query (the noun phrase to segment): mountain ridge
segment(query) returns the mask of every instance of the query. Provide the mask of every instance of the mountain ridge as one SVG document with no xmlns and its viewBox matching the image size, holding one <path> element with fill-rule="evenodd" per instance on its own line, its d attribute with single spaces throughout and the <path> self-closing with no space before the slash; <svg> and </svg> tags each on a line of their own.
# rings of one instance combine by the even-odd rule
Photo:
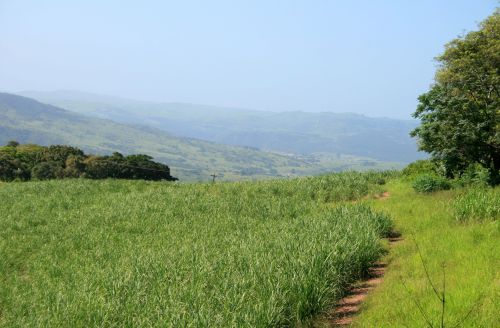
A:
<svg viewBox="0 0 500 328">
<path fill-rule="evenodd" d="M 184 137 L 177 137 L 150 126 L 121 124 L 116 122 L 87 116 L 72 112 L 25 97 L 0 92 L 0 145 L 14 138 L 23 143 L 31 142 L 44 145 L 53 144 L 67 144 L 77 146 L 88 152 L 100 154 L 109 154 L 117 150 L 125 154 L 144 153 L 152 156 L 157 160 L 170 166 L 174 175 L 185 181 L 207 181 L 214 172 L 223 180 L 255 179 L 293 175 L 308 175 L 342 170 L 348 168 L 362 168 L 397 166 L 397 163 L 385 164 L 367 158 L 347 157 L 318 159 L 314 157 L 305 157 L 261 151 L 250 147 L 238 147 Z"/>
<path fill-rule="evenodd" d="M 426 156 L 417 151 L 416 141 L 410 138 L 409 132 L 419 124 L 417 120 L 400 120 L 382 117 L 376 118 L 354 113 L 339 113 L 329 112 L 313 113 L 297 111 L 289 112 L 272 112 L 180 103 L 153 103 L 138 101 L 125 102 L 122 98 L 119 103 L 111 98 L 105 101 L 96 102 L 91 99 L 85 99 L 85 94 L 74 93 L 65 99 L 64 92 L 52 93 L 32 93 L 36 98 L 85 115 L 109 119 L 127 124 L 136 123 L 154 127 L 176 136 L 206 140 L 222 144 L 251 147 L 267 151 L 311 155 L 318 153 L 340 154 L 354 156 L 369 157 L 382 161 L 393 161 L 407 163 Z"/>
</svg>

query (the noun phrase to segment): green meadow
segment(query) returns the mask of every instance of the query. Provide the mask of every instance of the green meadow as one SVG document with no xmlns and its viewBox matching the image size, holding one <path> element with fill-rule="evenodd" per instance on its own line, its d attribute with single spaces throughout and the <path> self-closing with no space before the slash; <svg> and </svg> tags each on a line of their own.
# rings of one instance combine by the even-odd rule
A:
<svg viewBox="0 0 500 328">
<path fill-rule="evenodd" d="M 0 327 L 262 327 L 307 325 L 312 317 L 332 307 L 349 283 L 361 277 L 384 252 L 382 237 L 390 232 L 392 224 L 388 216 L 354 201 L 382 191 L 384 180 L 396 173 L 348 173 L 284 180 L 252 182 L 202 184 L 107 180 L 97 181 L 77 179 L 0 184 Z"/>
<path fill-rule="evenodd" d="M 0 184 L 0 327 L 260 327 L 317 325 L 324 313 L 332 309 L 351 283 L 365 276 L 370 266 L 382 258 L 389 264 L 382 284 L 369 294 L 354 322 L 354 327 L 425 327 L 495 327 L 500 321 L 500 189 L 487 187 L 457 187 L 445 191 L 418 193 L 412 187 L 412 181 L 395 172 L 371 173 L 350 173 L 271 181 L 198 184 L 113 180 L 95 180 L 76 179 Z M 389 248 L 382 238 L 395 231 L 401 232 L 403 240 Z M 391 193 L 388 198 L 373 197 L 384 191 Z M 445 309 L 437 295 L 445 298 Z"/>
</svg>

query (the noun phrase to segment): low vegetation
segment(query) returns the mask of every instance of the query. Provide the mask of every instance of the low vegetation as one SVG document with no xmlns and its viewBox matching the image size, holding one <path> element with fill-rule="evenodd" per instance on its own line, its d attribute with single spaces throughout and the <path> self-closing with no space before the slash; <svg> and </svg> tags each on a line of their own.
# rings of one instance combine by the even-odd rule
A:
<svg viewBox="0 0 500 328">
<path fill-rule="evenodd" d="M 132 155 L 124 156 L 117 152 L 110 156 L 103 156 L 87 155 L 79 148 L 63 145 L 56 145 L 47 147 L 31 144 L 21 145 L 14 141 L 10 141 L 6 146 L 0 148 L 0 181 L 26 180 L 43 180 L 69 178 L 80 178 L 103 179 L 109 178 L 126 179 L 161 180 L 173 181 L 178 179 L 171 176 L 169 167 L 164 164 L 154 162 L 150 156 L 144 155 Z"/>
<path fill-rule="evenodd" d="M 473 221 L 494 220 L 500 219 L 500 188 L 493 189 L 489 188 L 471 188 L 473 189 L 468 189 L 457 197 L 453 204 L 453 207 L 456 219 L 461 222 Z"/>
<path fill-rule="evenodd" d="M 437 175 L 435 174 L 441 175 L 442 171 L 439 166 L 437 162 L 429 160 L 418 160 L 411 163 L 405 167 L 402 171 L 402 176 L 409 178 L 415 177 L 419 175 L 424 174 Z"/>
<path fill-rule="evenodd" d="M 417 176 L 414 180 L 412 185 L 415 191 L 420 192 L 428 193 L 437 191 L 442 190 L 447 190 L 451 188 L 450 183 L 443 177 L 436 175 L 427 174 L 423 174 Z"/>
<path fill-rule="evenodd" d="M 367 206 L 338 202 L 358 199 L 372 192 L 380 192 L 380 182 L 394 173 L 347 173 L 307 178 L 247 183 L 185 184 L 112 180 L 96 181 L 80 179 L 0 184 L 0 279 L 2 286 L 0 293 L 0 327 L 67 326 L 75 327 L 162 326 L 262 327 L 292 325 L 307 321 L 312 315 L 330 307 L 349 282 L 363 274 L 384 250 L 378 239 L 389 232 L 391 224 L 387 216 L 373 211 Z"/>
<path fill-rule="evenodd" d="M 393 225 L 404 237 L 386 257 L 389 264 L 384 281 L 369 297 L 355 323 L 358 327 L 393 326 L 420 327 L 429 323 L 438 327 L 442 316 L 446 326 L 491 327 L 498 321 L 500 253 L 494 251 L 500 242 L 499 188 L 473 185 L 429 193 L 416 193 L 407 177 L 399 177 L 397 172 L 352 173 L 296 179 L 240 183 L 186 184 L 110 180 L 96 181 L 79 179 L 0 184 L 0 277 L 4 287 L 0 293 L 0 327 L 57 326 L 264 326 L 285 326 L 308 325 L 311 319 L 331 308 L 350 283 L 365 274 L 367 270 L 385 251 L 379 239 L 392 231 Z M 430 282 L 446 295 L 445 311 L 436 299 Z M 369 200 L 366 196 L 386 190 L 391 197 L 381 200 Z"/>
<path fill-rule="evenodd" d="M 500 250 L 500 221 L 498 217 L 500 188 L 475 189 L 461 188 L 427 194 L 414 191 L 408 181 L 403 179 L 392 180 L 385 186 L 392 196 L 382 201 L 369 201 L 368 203 L 374 210 L 386 213 L 394 220 L 395 229 L 402 234 L 403 240 L 393 246 L 386 259 L 389 264 L 382 284 L 370 293 L 353 327 L 497 327 L 500 319 L 498 308 L 500 301 Z M 445 292 L 445 306 L 443 311 L 442 303 L 437 299 L 433 286 L 440 295 Z"/>
</svg>

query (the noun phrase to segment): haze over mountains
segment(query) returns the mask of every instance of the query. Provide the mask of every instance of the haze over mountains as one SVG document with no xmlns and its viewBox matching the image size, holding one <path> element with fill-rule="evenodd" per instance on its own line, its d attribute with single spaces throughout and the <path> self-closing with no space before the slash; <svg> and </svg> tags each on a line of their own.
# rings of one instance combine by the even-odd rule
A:
<svg viewBox="0 0 500 328">
<path fill-rule="evenodd" d="M 55 92 L 25 92 L 21 94 L 79 113 L 129 124 L 139 124 L 159 129 L 177 136 L 201 139 L 228 145 L 252 147 L 261 150 L 318 157 L 339 157 L 345 155 L 369 158 L 379 161 L 407 163 L 425 156 L 417 151 L 416 142 L 407 134 L 418 125 L 417 121 L 367 117 L 359 114 L 325 112 L 321 113 L 287 112 L 280 113 L 241 109 L 178 103 L 154 103 L 72 91 L 57 91 Z"/>
<path fill-rule="evenodd" d="M 44 145 L 55 144 L 66 144 L 79 147 L 88 152 L 100 154 L 109 154 L 116 151 L 126 154 L 143 153 L 153 156 L 156 160 L 166 163 L 171 167 L 173 175 L 184 181 L 207 181 L 212 173 L 216 173 L 221 180 L 259 179 L 259 178 L 302 175 L 308 175 L 350 169 L 370 169 L 398 167 L 400 163 L 379 161 L 363 157 L 340 154 L 317 154 L 313 155 L 283 154 L 246 147 L 240 147 L 183 137 L 177 137 L 155 128 L 142 125 L 130 125 L 114 122 L 110 120 L 86 116 L 28 98 L 12 94 L 0 93 L 0 145 L 14 139 L 24 143 L 35 143 Z"/>
</svg>

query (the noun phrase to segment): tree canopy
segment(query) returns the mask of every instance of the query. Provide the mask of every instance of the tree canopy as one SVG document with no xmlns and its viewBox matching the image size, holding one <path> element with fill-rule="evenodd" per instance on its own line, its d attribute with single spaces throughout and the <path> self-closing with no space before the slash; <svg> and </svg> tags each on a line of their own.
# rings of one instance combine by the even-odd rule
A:
<svg viewBox="0 0 500 328">
<path fill-rule="evenodd" d="M 419 104 L 413 116 L 421 120 L 421 125 L 410 134 L 419 139 L 419 149 L 430 153 L 433 159 L 443 164 L 448 176 L 460 175 L 471 165 L 478 163 L 489 169 L 492 182 L 498 183 L 500 164 L 500 105 L 499 101 L 500 83 L 500 12 L 498 8 L 493 14 L 480 24 L 479 30 L 470 32 L 453 40 L 446 45 L 444 53 L 436 58 L 439 64 L 433 84 L 428 92 L 419 97 Z"/>
<path fill-rule="evenodd" d="M 78 178 L 103 179 L 108 178 L 129 179 L 162 180 L 172 181 L 177 179 L 171 176 L 169 167 L 163 163 L 154 162 L 150 156 L 144 155 L 131 155 L 125 156 L 119 153 L 114 153 L 110 156 L 103 156 L 87 155 L 80 149 L 64 145 L 56 145 L 47 147 L 30 144 L 22 145 L 10 141 L 6 146 L 0 148 L 0 181 L 8 181 L 19 180 L 24 181 L 32 179 L 41 180 L 69 178 Z"/>
</svg>

